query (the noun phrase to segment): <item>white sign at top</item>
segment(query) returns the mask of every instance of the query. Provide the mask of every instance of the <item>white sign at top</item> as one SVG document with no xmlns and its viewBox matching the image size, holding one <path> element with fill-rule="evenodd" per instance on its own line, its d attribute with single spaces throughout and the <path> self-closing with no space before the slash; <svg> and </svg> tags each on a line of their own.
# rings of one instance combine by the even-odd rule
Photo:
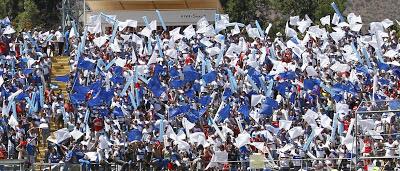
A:
<svg viewBox="0 0 400 171">
<path fill-rule="evenodd" d="M 212 22 L 215 20 L 215 16 L 216 10 L 170 10 L 166 11 L 160 11 L 166 25 L 169 26 L 180 26 L 185 25 L 196 24 L 198 20 L 204 17 L 209 21 Z M 129 20 L 129 19 L 138 21 L 138 26 L 144 26 L 145 24 L 142 18 L 143 16 L 147 16 L 148 21 L 157 20 L 158 18 L 155 11 L 103 11 L 103 13 L 112 16 L 116 16 L 117 20 L 122 21 Z M 100 12 L 87 12 L 86 16 L 87 18 L 88 24 L 90 24 L 91 16 L 100 14 Z M 101 22 L 106 23 L 105 20 Z"/>
</svg>

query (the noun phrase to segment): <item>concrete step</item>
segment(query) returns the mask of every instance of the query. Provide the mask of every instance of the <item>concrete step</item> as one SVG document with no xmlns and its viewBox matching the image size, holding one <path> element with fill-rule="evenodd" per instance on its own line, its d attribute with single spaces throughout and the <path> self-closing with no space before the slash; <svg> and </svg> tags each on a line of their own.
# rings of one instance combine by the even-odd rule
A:
<svg viewBox="0 0 400 171">
<path fill-rule="evenodd" d="M 59 69 L 52 69 L 52 73 L 55 75 L 62 74 L 60 75 L 64 75 L 70 72 L 70 69 L 68 68 L 63 68 Z"/>
<path fill-rule="evenodd" d="M 55 63 L 69 63 L 70 62 L 70 58 L 62 58 L 60 59 L 53 59 L 52 62 Z"/>
<path fill-rule="evenodd" d="M 68 69 L 71 68 L 67 65 L 61 64 L 54 66 L 51 67 L 56 70 L 64 69 Z"/>
<path fill-rule="evenodd" d="M 57 57 L 53 57 L 52 60 L 53 61 L 69 61 L 70 59 L 70 57 L 68 56 L 61 56 Z"/>
</svg>

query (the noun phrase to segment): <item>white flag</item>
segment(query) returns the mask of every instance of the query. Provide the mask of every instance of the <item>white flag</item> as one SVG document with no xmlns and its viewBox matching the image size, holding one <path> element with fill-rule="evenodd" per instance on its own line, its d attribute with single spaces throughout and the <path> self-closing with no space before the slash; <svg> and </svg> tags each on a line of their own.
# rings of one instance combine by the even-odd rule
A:
<svg viewBox="0 0 400 171">
<path fill-rule="evenodd" d="M 285 120 L 279 120 L 279 128 L 282 129 L 289 130 L 291 126 L 292 122 L 293 121 Z"/>
<path fill-rule="evenodd" d="M 289 135 L 292 140 L 304 134 L 304 130 L 299 126 L 291 128 L 288 132 Z"/>
<path fill-rule="evenodd" d="M 152 31 L 157 29 L 157 20 L 153 20 L 149 25 L 151 31 L 152 29 Z"/>
<path fill-rule="evenodd" d="M 272 24 L 270 22 L 269 24 L 265 31 L 265 35 L 268 36 L 268 34 L 272 26 Z"/>
<path fill-rule="evenodd" d="M 235 145 L 238 149 L 239 148 L 245 145 L 250 144 L 250 138 L 251 138 L 250 134 L 245 131 L 243 131 L 243 132 L 239 134 L 237 138 L 235 140 Z"/>
<path fill-rule="evenodd" d="M 152 30 L 148 29 L 150 28 L 144 27 L 141 32 L 138 33 L 144 36 L 149 37 L 150 37 L 152 32 Z"/>
<path fill-rule="evenodd" d="M 231 30 L 231 34 L 234 35 L 241 33 L 240 32 L 239 26 L 237 24 L 233 27 L 235 28 Z"/>
<path fill-rule="evenodd" d="M 320 21 L 322 25 L 322 26 L 329 25 L 330 25 L 330 15 L 328 15 L 326 16 L 321 18 Z"/>
<path fill-rule="evenodd" d="M 334 15 L 332 19 L 332 24 L 336 25 L 340 24 L 339 23 L 340 18 L 339 17 L 335 12 Z"/>
<path fill-rule="evenodd" d="M 210 161 L 210 162 L 205 169 L 205 170 L 209 170 L 207 169 L 212 168 L 218 166 L 218 163 L 223 163 L 227 162 L 228 158 L 228 153 L 225 151 L 216 151 L 214 155 L 212 157 Z"/>
<path fill-rule="evenodd" d="M 287 37 L 297 37 L 297 33 L 294 29 L 290 28 L 288 23 L 287 21 L 285 29 L 285 33 Z"/>
<path fill-rule="evenodd" d="M 195 30 L 193 26 L 194 25 L 190 25 L 184 29 L 183 32 L 186 39 L 189 39 L 193 37 L 194 35 L 195 37 Z"/>
</svg>

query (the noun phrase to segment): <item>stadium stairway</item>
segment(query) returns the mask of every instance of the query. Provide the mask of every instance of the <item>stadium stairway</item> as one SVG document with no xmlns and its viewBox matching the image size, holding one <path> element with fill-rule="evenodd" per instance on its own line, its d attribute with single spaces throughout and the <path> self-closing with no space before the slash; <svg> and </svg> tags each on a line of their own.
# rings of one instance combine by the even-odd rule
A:
<svg viewBox="0 0 400 171">
<path fill-rule="evenodd" d="M 51 73 L 52 71 L 51 78 L 51 82 L 52 84 L 56 84 L 62 91 L 65 97 L 68 95 L 66 88 L 67 88 L 67 84 L 63 82 L 57 81 L 55 80 L 57 76 L 63 76 L 69 73 L 70 72 L 69 59 L 71 59 L 67 56 L 60 56 L 56 57 L 53 57 L 52 60 L 52 66 Z"/>
<path fill-rule="evenodd" d="M 55 80 L 57 76 L 63 76 L 69 73 L 70 72 L 69 59 L 71 59 L 67 56 L 58 56 L 52 58 L 51 78 L 51 82 L 53 85 L 57 85 L 59 90 L 61 90 L 66 98 L 68 94 L 66 88 L 67 88 L 67 84 L 63 82 L 57 81 Z M 41 141 L 38 145 L 39 154 L 37 155 L 36 160 L 37 163 L 42 163 L 45 156 L 46 151 L 47 147 L 47 142 L 43 145 Z M 55 122 L 51 119 L 49 124 L 50 130 L 50 137 L 54 138 L 54 134 L 53 133 L 57 130 Z M 40 164 L 35 166 L 34 170 L 43 170 L 46 166 L 42 165 L 42 167 Z M 38 137 L 41 139 L 42 141 L 42 137 Z M 41 133 L 38 135 L 42 135 Z"/>
</svg>

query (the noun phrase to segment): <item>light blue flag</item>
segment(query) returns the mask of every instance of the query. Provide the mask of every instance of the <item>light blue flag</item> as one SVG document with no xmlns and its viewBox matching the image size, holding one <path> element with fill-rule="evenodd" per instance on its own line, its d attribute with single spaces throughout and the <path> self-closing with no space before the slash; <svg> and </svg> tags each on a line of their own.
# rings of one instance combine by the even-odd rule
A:
<svg viewBox="0 0 400 171">
<path fill-rule="evenodd" d="M 137 106 L 135 97 L 134 97 L 132 92 L 130 92 L 129 95 L 130 101 L 131 99 L 132 106 L 136 111 L 137 107 Z"/>
<path fill-rule="evenodd" d="M 43 107 L 44 105 L 44 93 L 43 86 L 39 86 L 40 100 L 40 106 Z"/>
<path fill-rule="evenodd" d="M 23 53 L 24 54 L 28 53 L 27 50 L 28 52 L 27 41 L 24 41 L 23 46 L 22 54 Z"/>
<path fill-rule="evenodd" d="M 112 22 L 116 21 L 107 15 L 103 13 L 100 13 L 100 16 L 105 18 L 108 23 L 114 23 Z"/>
<path fill-rule="evenodd" d="M 133 79 L 134 83 L 137 83 L 138 81 L 138 70 L 136 65 L 135 67 L 134 78 Z"/>
<path fill-rule="evenodd" d="M 113 65 L 115 64 L 117 58 L 116 57 L 111 61 L 109 62 L 105 68 L 106 71 Z"/>
<path fill-rule="evenodd" d="M 105 64 L 103 60 L 104 59 L 98 59 L 97 61 L 96 72 L 95 70 L 95 75 L 98 75 L 100 71 L 102 66 L 105 66 Z"/>
<path fill-rule="evenodd" d="M 88 124 L 90 115 L 90 111 L 89 108 L 87 108 L 84 119 L 84 123 L 87 124 Z"/>
<path fill-rule="evenodd" d="M 343 133 L 344 129 L 344 126 L 342 122 L 338 122 L 338 124 L 337 128 L 339 136 Z"/>
<path fill-rule="evenodd" d="M 381 49 L 376 49 L 376 52 L 375 50 L 378 60 L 380 61 L 378 62 L 385 63 L 383 59 Z"/>
<path fill-rule="evenodd" d="M 12 64 L 11 71 L 13 77 L 15 74 L 15 61 L 13 57 L 11 60 L 11 66 Z"/>
<path fill-rule="evenodd" d="M 138 106 L 140 106 L 140 101 L 138 88 L 137 90 L 135 87 L 134 92 L 135 90 L 136 104 Z"/>
<path fill-rule="evenodd" d="M 217 58 L 215 65 L 215 67 L 218 67 L 220 64 L 224 54 L 225 48 L 226 47 L 222 46 Z"/>
<path fill-rule="evenodd" d="M 152 53 L 152 47 L 150 38 L 148 38 L 147 45 L 147 47 L 149 55 L 153 54 Z M 148 27 L 150 30 L 150 26 L 148 21 L 147 16 L 144 16 L 142 17 L 147 28 Z"/>
<path fill-rule="evenodd" d="M 234 78 L 233 74 L 230 69 L 227 69 L 228 74 L 230 83 L 231 90 L 234 92 L 236 92 L 237 88 L 237 83 L 235 78 Z"/>
<path fill-rule="evenodd" d="M 9 112 L 12 108 L 13 102 L 15 105 L 15 101 L 13 100 L 11 101 L 10 101 L 7 107 L 7 113 L 3 113 L 6 114 L 8 115 Z"/>
<path fill-rule="evenodd" d="M 323 83 L 322 81 L 320 84 L 320 87 L 327 92 L 332 96 L 336 95 L 335 94 L 333 91 L 324 84 Z"/>
<path fill-rule="evenodd" d="M 12 108 L 13 116 L 16 117 L 14 118 L 18 120 L 18 118 L 16 110 L 16 105 L 14 99 L 12 102 Z"/>
<path fill-rule="evenodd" d="M 78 51 L 76 57 L 75 55 L 75 60 L 78 61 L 79 61 L 79 60 L 81 56 L 81 53 L 82 55 L 84 49 L 87 36 L 87 27 L 85 27 L 84 32 L 83 38 L 82 36 L 81 39 L 81 43 L 79 43 Z"/>
<path fill-rule="evenodd" d="M 365 47 L 364 48 L 363 46 L 362 51 L 366 59 L 367 65 L 370 70 L 372 66 L 371 67 L 371 62 L 369 58 L 369 54 Z"/>
<path fill-rule="evenodd" d="M 29 97 L 25 97 L 25 99 L 29 105 L 28 115 L 29 114 L 31 114 L 33 109 L 33 105 L 31 99 Z M 8 106 L 11 107 L 11 105 Z"/>
<path fill-rule="evenodd" d="M 216 13 L 215 14 L 214 18 L 215 16 L 215 26 L 213 27 L 217 28 L 217 23 L 220 19 L 220 15 Z"/>
<path fill-rule="evenodd" d="M 36 98 L 38 94 L 36 91 L 35 96 L 33 101 L 34 105 L 34 110 L 33 108 L 34 112 L 38 112 L 39 102 L 40 101 Z"/>
<path fill-rule="evenodd" d="M 330 142 L 332 142 L 336 139 L 335 135 L 336 137 L 336 133 L 338 122 L 338 113 L 335 113 L 334 116 L 332 126 L 332 130 L 330 138 Z"/>
<path fill-rule="evenodd" d="M 164 116 L 163 115 L 156 113 L 156 115 L 160 117 L 161 120 L 159 130 L 160 131 L 158 139 L 159 141 L 163 141 L 164 139 L 163 140 L 164 130 L 164 122 L 163 124 Z"/>
<path fill-rule="evenodd" d="M 345 20 L 343 16 L 340 11 L 335 2 L 332 2 L 331 5 L 335 12 L 339 17 L 340 18 L 340 22 L 344 22 Z"/>
<path fill-rule="evenodd" d="M 356 55 L 356 56 L 361 64 L 365 63 L 364 62 L 361 57 L 357 49 L 354 44 L 354 42 L 351 43 L 351 44 L 353 51 Z"/>
<path fill-rule="evenodd" d="M 255 83 L 250 76 L 247 76 L 248 80 L 250 83 L 253 89 L 257 92 L 259 91 L 259 89 Z"/>
<path fill-rule="evenodd" d="M 50 34 L 46 39 L 44 45 L 46 45 L 47 46 L 49 41 L 52 39 L 53 39 L 54 35 L 55 34 Z"/>
<path fill-rule="evenodd" d="M 29 40 L 35 48 L 35 51 L 37 47 L 37 43 L 33 38 L 29 32 L 27 34 Z"/>
<path fill-rule="evenodd" d="M 256 50 L 254 48 L 252 51 L 252 59 L 255 60 L 256 60 Z"/>
<path fill-rule="evenodd" d="M 36 94 L 34 93 L 32 93 L 32 98 L 26 97 L 25 98 L 25 99 L 29 105 L 29 109 L 28 112 L 30 115 L 33 111 L 34 113 L 34 109 L 35 103 L 34 105 L 35 100 L 34 102 Z"/>
<path fill-rule="evenodd" d="M 269 48 L 270 54 L 270 56 L 272 59 L 276 59 L 275 54 L 274 45 L 272 44 L 273 45 Z"/>
<path fill-rule="evenodd" d="M 113 29 L 112 33 L 111 42 L 114 43 L 114 40 L 116 36 L 116 34 L 118 30 L 118 21 L 115 20 L 113 24 Z"/>
<path fill-rule="evenodd" d="M 139 80 L 141 80 L 146 84 L 148 84 L 149 80 L 145 78 L 141 75 L 137 77 L 141 79 Z"/>
<path fill-rule="evenodd" d="M 205 75 L 206 69 L 206 63 L 204 59 L 204 58 L 203 56 L 201 63 L 202 76 L 203 75 Z"/>
<path fill-rule="evenodd" d="M 264 92 L 265 96 L 268 96 L 268 91 L 265 84 L 264 80 L 260 77 L 257 79 L 259 79 L 261 86 L 261 87 Z"/>
<path fill-rule="evenodd" d="M 64 106 L 62 106 L 61 109 L 63 117 L 63 119 L 64 123 L 68 123 L 69 122 L 69 118 L 65 110 Z"/>
<path fill-rule="evenodd" d="M 153 48 L 152 50 L 152 44 L 150 38 L 148 38 L 147 44 L 148 54 L 151 55 L 152 53 Z"/>
<path fill-rule="evenodd" d="M 303 146 L 303 151 L 308 151 L 308 149 L 311 143 L 314 138 L 315 132 L 314 128 L 308 137 L 306 142 Z"/>
<path fill-rule="evenodd" d="M 135 98 L 136 99 L 135 102 L 136 108 L 134 109 L 138 109 L 137 108 L 140 104 L 138 91 L 136 87 L 134 88 Z M 134 74 L 133 81 L 135 84 L 138 82 L 138 71 L 137 66 L 135 66 L 135 70 Z M 133 94 L 132 95 L 133 97 Z"/>
<path fill-rule="evenodd" d="M 78 52 L 75 57 L 75 61 L 79 61 L 79 60 L 81 53 L 79 53 L 83 50 L 81 50 L 82 46 L 79 42 L 80 41 L 75 41 L 75 44 L 78 48 Z M 70 23 L 72 23 L 72 26 L 75 32 L 76 38 L 77 38 L 81 37 L 79 36 L 79 32 L 78 32 L 76 24 L 74 20 Z"/>
<path fill-rule="evenodd" d="M 84 32 L 83 38 L 81 40 L 82 43 L 84 47 L 85 46 L 87 37 L 87 31 L 88 33 L 87 29 L 89 28 L 85 27 Z"/>
<path fill-rule="evenodd" d="M 80 37 L 76 24 L 74 20 L 71 22 L 73 28 L 74 28 L 76 38 Z"/>
<path fill-rule="evenodd" d="M 167 28 L 165 24 L 162 16 L 159 11 L 160 10 L 156 10 L 157 15 L 159 19 L 164 31 L 167 31 Z"/>
<path fill-rule="evenodd" d="M 266 95 L 267 97 L 271 97 L 272 95 L 272 89 L 274 84 L 274 80 L 272 79 L 270 79 L 268 85 Z"/>
<path fill-rule="evenodd" d="M 210 73 L 212 71 L 212 67 L 211 63 L 209 59 L 206 59 L 206 62 L 207 66 L 206 64 L 207 68 L 207 73 Z"/>
<path fill-rule="evenodd" d="M 256 20 L 255 19 L 255 23 L 258 30 L 262 38 L 264 38 L 264 32 L 261 27 L 258 21 Z"/>
<path fill-rule="evenodd" d="M 157 45 L 159 49 L 159 54 L 162 59 L 164 56 L 162 44 L 160 39 L 158 35 L 156 35 Z"/>
<path fill-rule="evenodd" d="M 121 90 L 120 96 L 125 96 L 126 94 L 126 92 L 129 87 L 133 81 L 134 77 L 130 77 L 128 81 L 126 82 L 122 91 Z"/>
</svg>

